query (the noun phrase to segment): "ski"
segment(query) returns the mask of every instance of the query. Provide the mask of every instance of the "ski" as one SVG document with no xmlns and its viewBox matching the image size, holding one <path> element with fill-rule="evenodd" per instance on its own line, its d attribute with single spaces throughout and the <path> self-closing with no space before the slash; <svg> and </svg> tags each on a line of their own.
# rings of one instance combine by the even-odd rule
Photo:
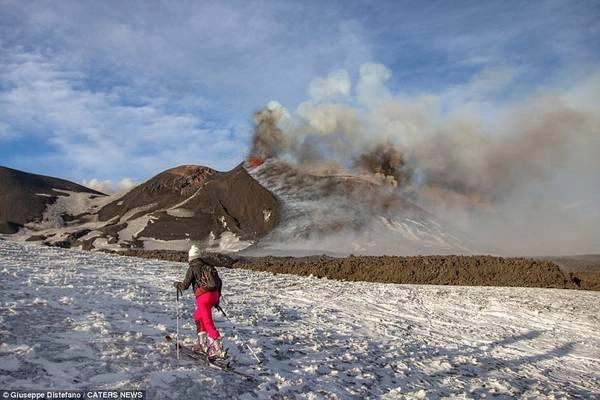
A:
<svg viewBox="0 0 600 400">
<path fill-rule="evenodd" d="M 185 356 L 199 361 L 203 361 L 207 365 L 216 369 L 226 372 L 235 374 L 248 379 L 255 380 L 259 380 L 254 376 L 250 375 L 240 371 L 231 366 L 231 364 L 225 360 L 210 360 L 207 355 L 195 352 L 190 348 L 180 343 L 177 344 L 174 339 L 170 335 L 166 335 L 165 339 L 168 343 L 172 343 L 179 346 L 179 351 Z"/>
</svg>

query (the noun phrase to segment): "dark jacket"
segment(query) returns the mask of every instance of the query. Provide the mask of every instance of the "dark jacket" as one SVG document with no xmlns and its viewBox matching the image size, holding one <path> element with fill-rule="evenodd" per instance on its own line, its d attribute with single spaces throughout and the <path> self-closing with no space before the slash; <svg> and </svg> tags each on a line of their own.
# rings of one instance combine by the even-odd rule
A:
<svg viewBox="0 0 600 400">
<path fill-rule="evenodd" d="M 177 289 L 182 290 L 187 290 L 191 284 L 192 286 L 196 297 L 206 292 L 217 290 L 220 296 L 222 286 L 222 282 L 214 266 L 207 264 L 201 259 L 195 259 L 190 263 L 183 282 L 179 282 L 177 285 Z M 216 284 L 216 288 L 210 291 L 207 283 L 210 279 L 210 274 L 214 279 Z"/>
</svg>

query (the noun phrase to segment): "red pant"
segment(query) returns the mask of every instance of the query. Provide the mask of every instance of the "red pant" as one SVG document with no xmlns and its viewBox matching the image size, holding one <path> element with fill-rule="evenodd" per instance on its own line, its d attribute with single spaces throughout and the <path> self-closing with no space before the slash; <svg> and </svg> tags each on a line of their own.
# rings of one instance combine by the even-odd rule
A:
<svg viewBox="0 0 600 400">
<path fill-rule="evenodd" d="M 194 318 L 198 327 L 200 332 L 206 332 L 210 338 L 215 339 L 219 337 L 220 335 L 214 324 L 212 317 L 212 308 L 217 304 L 219 297 L 218 291 L 214 291 L 210 292 L 206 292 L 196 297 L 196 302 L 197 308 L 194 314 Z"/>
</svg>

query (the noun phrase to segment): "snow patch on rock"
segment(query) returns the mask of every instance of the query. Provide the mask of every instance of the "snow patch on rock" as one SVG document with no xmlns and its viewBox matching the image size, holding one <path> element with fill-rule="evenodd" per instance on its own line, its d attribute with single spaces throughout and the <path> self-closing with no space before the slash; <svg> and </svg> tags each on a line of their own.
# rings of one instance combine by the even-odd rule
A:
<svg viewBox="0 0 600 400">
<path fill-rule="evenodd" d="M 195 215 L 194 211 L 188 209 L 182 208 L 174 208 L 172 209 L 167 209 L 166 212 L 168 215 L 180 218 L 190 218 L 195 216 Z"/>
<path fill-rule="evenodd" d="M 222 253 L 227 253 L 238 252 L 247 248 L 255 242 L 251 241 L 242 240 L 236 235 L 230 231 L 225 231 L 221 233 L 221 234 L 218 240 L 211 230 L 207 243 L 207 250 Z"/>
<path fill-rule="evenodd" d="M 268 222 L 270 219 L 272 215 L 272 210 L 265 209 L 264 211 L 263 209 L 263 218 L 265 222 Z"/>
</svg>

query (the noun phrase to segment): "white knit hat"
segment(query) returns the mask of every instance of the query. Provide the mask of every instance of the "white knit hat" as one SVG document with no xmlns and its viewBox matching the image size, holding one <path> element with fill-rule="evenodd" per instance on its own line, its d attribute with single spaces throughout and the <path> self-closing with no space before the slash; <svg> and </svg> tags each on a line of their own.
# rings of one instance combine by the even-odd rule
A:
<svg viewBox="0 0 600 400">
<path fill-rule="evenodd" d="M 188 261 L 190 262 L 198 258 L 200 258 L 201 252 L 201 251 L 196 245 L 192 245 L 189 251 L 188 256 Z"/>
</svg>

